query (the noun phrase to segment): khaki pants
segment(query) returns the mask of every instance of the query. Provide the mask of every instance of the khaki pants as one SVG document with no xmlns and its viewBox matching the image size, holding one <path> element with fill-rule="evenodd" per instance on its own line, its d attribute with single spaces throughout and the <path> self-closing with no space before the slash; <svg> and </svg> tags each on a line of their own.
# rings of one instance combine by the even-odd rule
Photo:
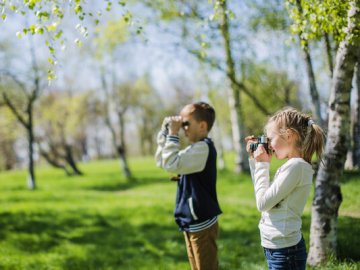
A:
<svg viewBox="0 0 360 270">
<path fill-rule="evenodd" d="M 218 237 L 219 230 L 218 221 L 210 227 L 202 231 L 193 233 L 189 232 L 184 232 L 188 256 L 191 267 L 192 270 L 216 270 L 220 267 L 218 265 L 217 246 L 216 241 Z"/>
</svg>

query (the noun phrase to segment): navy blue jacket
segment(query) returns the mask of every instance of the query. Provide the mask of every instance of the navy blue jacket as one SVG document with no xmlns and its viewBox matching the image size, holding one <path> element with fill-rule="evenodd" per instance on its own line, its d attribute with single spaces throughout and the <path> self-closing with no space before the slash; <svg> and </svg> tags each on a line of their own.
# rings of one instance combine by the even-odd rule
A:
<svg viewBox="0 0 360 270">
<path fill-rule="evenodd" d="M 176 207 L 174 212 L 175 220 L 181 230 L 186 230 L 191 225 L 203 222 L 216 216 L 222 213 L 218 202 L 216 190 L 216 181 L 217 177 L 216 160 L 217 155 L 216 150 L 212 141 L 209 137 L 202 140 L 209 146 L 209 153 L 205 167 L 203 171 L 191 174 L 181 175 L 178 185 L 176 200 Z"/>
</svg>

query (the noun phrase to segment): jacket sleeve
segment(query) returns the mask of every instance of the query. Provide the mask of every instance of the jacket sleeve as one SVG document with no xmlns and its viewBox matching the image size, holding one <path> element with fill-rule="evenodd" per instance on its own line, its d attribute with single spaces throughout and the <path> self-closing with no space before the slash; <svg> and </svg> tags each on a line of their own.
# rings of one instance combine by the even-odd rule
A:
<svg viewBox="0 0 360 270">
<path fill-rule="evenodd" d="M 162 167 L 162 152 L 165 145 L 167 134 L 168 136 L 168 130 L 165 126 L 164 123 L 160 131 L 157 136 L 157 149 L 155 154 L 155 158 L 156 164 L 158 167 Z"/>
<path fill-rule="evenodd" d="M 209 153 L 209 147 L 205 142 L 201 141 L 195 143 L 180 151 L 180 145 L 178 136 L 168 135 L 163 149 L 162 150 L 162 167 L 167 171 L 172 173 L 181 174 L 188 174 L 202 171 L 205 167 L 206 163 Z"/>
<path fill-rule="evenodd" d="M 259 211 L 268 211 L 285 198 L 293 191 L 300 181 L 302 173 L 301 166 L 297 166 L 293 164 L 289 164 L 280 168 L 273 182 L 270 187 L 269 178 L 269 171 L 270 163 L 266 162 L 256 162 L 255 165 L 254 178 L 253 178 L 255 190 L 256 201 L 257 207 Z"/>
</svg>

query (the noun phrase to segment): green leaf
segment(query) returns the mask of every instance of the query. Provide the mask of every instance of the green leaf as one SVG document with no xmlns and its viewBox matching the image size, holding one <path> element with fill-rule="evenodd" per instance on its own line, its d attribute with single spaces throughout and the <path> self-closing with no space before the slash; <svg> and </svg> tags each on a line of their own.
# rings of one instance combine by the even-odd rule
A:
<svg viewBox="0 0 360 270">
<path fill-rule="evenodd" d="M 54 54 L 55 53 L 55 49 L 52 47 L 50 46 L 48 47 L 51 54 Z"/>
<path fill-rule="evenodd" d="M 44 33 L 44 29 L 42 27 L 38 27 L 35 29 L 35 33 L 38 34 L 43 34 Z"/>
<path fill-rule="evenodd" d="M 79 39 L 75 39 L 75 41 L 74 41 L 76 45 L 80 48 L 82 47 L 82 41 Z"/>
<path fill-rule="evenodd" d="M 78 5 L 75 6 L 74 10 L 75 14 L 77 14 L 81 12 L 82 12 L 82 6 L 78 4 Z"/>
<path fill-rule="evenodd" d="M 54 36 L 57 40 L 58 39 L 62 36 L 63 32 L 61 29 L 59 32 L 58 30 L 58 33 Z"/>
</svg>

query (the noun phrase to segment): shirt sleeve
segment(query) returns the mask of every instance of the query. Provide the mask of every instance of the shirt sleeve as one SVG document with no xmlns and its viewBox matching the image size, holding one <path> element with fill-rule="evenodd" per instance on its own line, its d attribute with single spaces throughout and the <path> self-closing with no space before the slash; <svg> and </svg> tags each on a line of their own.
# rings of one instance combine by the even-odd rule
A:
<svg viewBox="0 0 360 270">
<path fill-rule="evenodd" d="M 194 173 L 202 171 L 205 167 L 206 163 L 209 153 L 209 147 L 205 142 L 201 141 L 195 143 L 180 151 L 179 137 L 172 135 L 168 135 L 162 152 L 162 167 L 167 171 L 172 173 L 181 174 L 187 174 Z"/>
<path fill-rule="evenodd" d="M 157 137 L 157 149 L 155 154 L 155 158 L 156 164 L 158 167 L 162 167 L 162 153 L 166 140 L 166 138 L 168 134 L 168 129 L 164 126 L 158 134 Z"/>
<path fill-rule="evenodd" d="M 298 184 L 301 178 L 301 166 L 297 166 L 293 164 L 286 165 L 280 168 L 273 182 L 270 187 L 269 176 L 269 171 L 270 163 L 264 162 L 255 162 L 254 180 L 253 178 L 254 183 L 256 200 L 257 207 L 259 211 L 268 211 L 285 198 L 291 193 Z"/>
</svg>

